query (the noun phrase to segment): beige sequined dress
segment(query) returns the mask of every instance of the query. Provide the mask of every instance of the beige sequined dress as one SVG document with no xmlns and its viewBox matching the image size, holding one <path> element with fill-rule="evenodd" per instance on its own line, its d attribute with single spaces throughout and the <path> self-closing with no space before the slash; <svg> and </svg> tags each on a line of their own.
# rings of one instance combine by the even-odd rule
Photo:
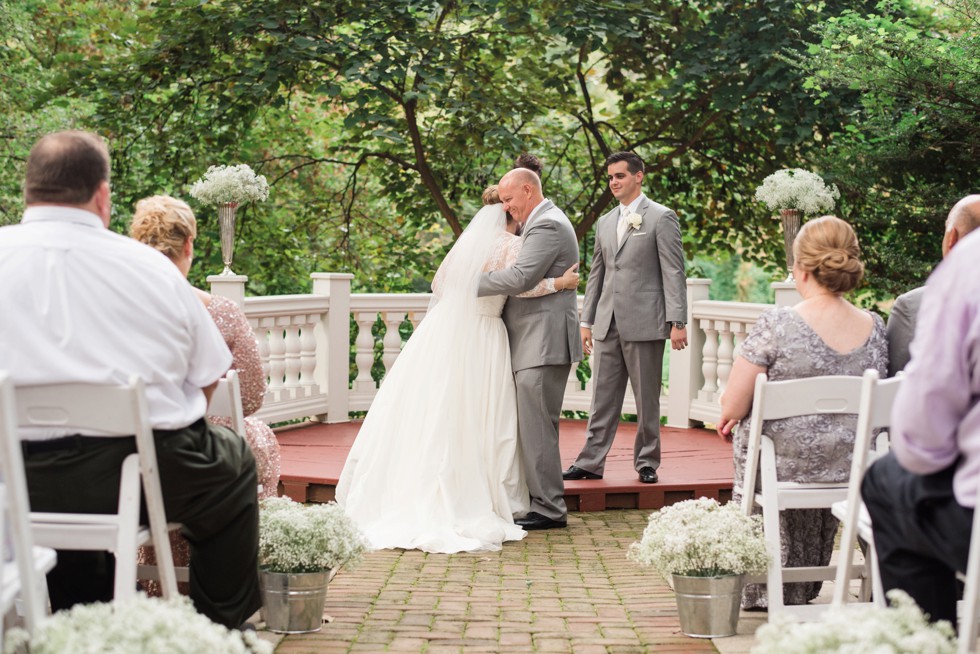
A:
<svg viewBox="0 0 980 654">
<path fill-rule="evenodd" d="M 208 310 L 233 355 L 232 367 L 238 373 L 246 425 L 246 438 L 256 459 L 258 479 L 262 489 L 259 494 L 260 499 L 277 495 L 281 461 L 279 444 L 273 432 L 265 423 L 251 415 L 261 408 L 266 388 L 266 382 L 255 336 L 243 312 L 233 300 L 213 295 Z M 187 565 L 190 559 L 189 545 L 186 539 L 177 532 L 171 532 L 171 545 L 176 566 Z M 138 563 L 151 565 L 156 563 L 155 554 L 152 547 L 144 547 L 139 550 Z M 143 580 L 142 583 L 148 594 L 157 596 L 161 595 L 159 586 L 156 582 Z M 208 418 L 215 424 L 230 426 L 230 418 Z M 187 583 L 179 585 L 182 593 L 188 593 Z"/>
</svg>

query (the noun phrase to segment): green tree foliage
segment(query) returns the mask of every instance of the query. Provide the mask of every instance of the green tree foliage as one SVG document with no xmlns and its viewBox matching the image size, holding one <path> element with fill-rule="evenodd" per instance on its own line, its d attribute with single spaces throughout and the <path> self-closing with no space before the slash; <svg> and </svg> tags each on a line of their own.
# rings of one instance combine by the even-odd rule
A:
<svg viewBox="0 0 980 654">
<path fill-rule="evenodd" d="M 808 58 L 800 62 L 810 74 L 807 84 L 822 100 L 847 91 L 861 92 L 861 105 L 821 157 L 828 170 L 832 170 L 847 199 L 847 218 L 857 225 L 866 256 L 871 286 L 881 294 L 894 294 L 921 283 L 941 257 L 940 248 L 945 218 L 952 205 L 964 195 L 977 192 L 977 162 L 980 155 L 980 2 L 976 0 L 940 0 L 935 11 L 910 13 L 887 1 L 872 13 L 849 11 L 818 26 L 820 42 L 811 46 Z"/>
<path fill-rule="evenodd" d="M 532 151 L 545 160 L 544 189 L 574 221 L 588 260 L 594 221 L 611 206 L 602 161 L 613 150 L 634 149 L 648 161 L 647 194 L 679 211 L 689 255 L 738 251 L 741 257 L 779 269 L 782 253 L 779 226 L 751 196 L 763 176 L 783 166 L 814 166 L 818 149 L 843 132 L 844 119 L 858 110 L 859 92 L 845 89 L 816 102 L 803 86 L 803 73 L 785 58 L 818 43 L 809 27 L 851 8 L 862 15 L 874 7 L 863 0 L 799 1 L 556 0 L 394 0 L 371 3 L 360 0 L 174 0 L 142 1 L 78 0 L 65 10 L 51 0 L 18 0 L 19 24 L 27 30 L 18 50 L 18 66 L 34 66 L 44 73 L 16 104 L 46 113 L 57 107 L 106 135 L 113 145 L 115 202 L 122 224 L 137 198 L 162 191 L 186 197 L 186 188 L 211 164 L 248 162 L 273 181 L 272 198 L 241 213 L 235 269 L 249 275 L 252 293 L 301 291 L 310 270 L 356 271 L 360 290 L 424 290 L 435 264 L 476 209 L 481 190 L 508 169 L 519 151 Z M 216 222 L 210 209 L 201 208 L 197 276 L 219 269 Z"/>
</svg>

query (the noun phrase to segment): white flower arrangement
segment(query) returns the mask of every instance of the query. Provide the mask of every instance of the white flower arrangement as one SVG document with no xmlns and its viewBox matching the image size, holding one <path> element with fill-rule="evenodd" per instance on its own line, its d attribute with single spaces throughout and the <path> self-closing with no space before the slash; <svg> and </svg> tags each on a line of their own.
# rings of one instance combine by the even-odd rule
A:
<svg viewBox="0 0 980 654">
<path fill-rule="evenodd" d="M 270 572 L 287 573 L 318 572 L 345 566 L 352 567 L 359 563 L 366 548 L 366 541 L 356 525 L 336 503 L 304 505 L 285 497 L 267 498 L 261 502 L 260 519 L 259 557 L 260 567 Z"/>
<path fill-rule="evenodd" d="M 766 177 L 755 193 L 755 200 L 766 204 L 771 212 L 796 209 L 807 215 L 826 213 L 834 209 L 836 199 L 840 199 L 840 193 L 835 184 L 827 185 L 819 175 L 803 169 L 796 168 L 780 170 Z"/>
<path fill-rule="evenodd" d="M 269 187 L 266 178 L 262 175 L 258 175 L 246 164 L 232 166 L 211 166 L 202 178 L 195 182 L 190 189 L 190 195 L 203 204 L 208 205 L 232 204 L 237 205 L 266 200 L 269 193 Z"/>
<path fill-rule="evenodd" d="M 644 565 L 652 565 L 666 576 L 674 574 L 686 576 L 710 577 L 758 572 L 766 569 L 770 561 L 763 536 L 761 516 L 745 516 L 736 502 L 721 505 L 714 499 L 702 498 L 684 501 L 662 508 L 651 515 L 640 542 L 631 544 L 628 553 L 629 559 Z"/>
<path fill-rule="evenodd" d="M 633 230 L 638 230 L 642 224 L 642 218 L 639 214 L 634 212 L 630 212 L 626 217 L 626 221 Z"/>
<path fill-rule="evenodd" d="M 930 624 L 913 599 L 901 590 L 891 590 L 887 595 L 892 608 L 870 606 L 830 608 L 820 622 L 799 623 L 783 614 L 771 615 L 768 623 L 760 627 L 756 633 L 756 644 L 751 650 L 751 654 L 864 654 L 870 652 L 877 654 L 952 654 L 956 651 L 955 632 L 947 620 Z"/>
<path fill-rule="evenodd" d="M 80 604 L 67 611 L 57 612 L 42 623 L 33 635 L 22 629 L 13 629 L 6 635 L 4 653 L 25 652 L 32 654 L 103 654 L 108 652 L 203 652 L 218 654 L 273 654 L 273 645 L 258 638 L 254 632 L 233 631 L 211 621 L 194 609 L 189 599 L 182 597 L 166 600 L 147 597 L 141 593 L 129 599 L 106 603 Z"/>
</svg>

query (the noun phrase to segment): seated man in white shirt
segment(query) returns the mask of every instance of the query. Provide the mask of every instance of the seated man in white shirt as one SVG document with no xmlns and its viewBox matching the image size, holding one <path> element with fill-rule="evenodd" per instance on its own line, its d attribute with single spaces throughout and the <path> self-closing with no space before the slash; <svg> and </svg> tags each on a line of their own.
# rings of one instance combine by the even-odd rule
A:
<svg viewBox="0 0 980 654">
<path fill-rule="evenodd" d="M 25 184 L 26 211 L 20 224 L 0 228 L 0 370 L 9 370 L 16 385 L 72 382 L 125 383 L 134 372 L 145 380 L 151 424 L 154 428 L 162 489 L 168 521 L 180 522 L 191 547 L 190 595 L 198 611 L 229 628 L 239 626 L 261 605 L 257 575 L 258 521 L 255 462 L 246 442 L 232 431 L 209 425 L 204 419 L 208 396 L 231 363 L 231 356 L 217 328 L 183 276 L 169 260 L 154 249 L 108 230 L 110 215 L 109 158 L 106 146 L 97 135 L 81 132 L 61 132 L 42 137 L 29 154 Z M 135 439 L 25 432 L 21 434 L 32 510 L 111 513 L 116 507 L 121 460 L 135 450 Z M 54 610 L 82 602 L 112 599 L 113 558 L 102 553 L 58 552 L 58 564 L 48 579 Z"/>
</svg>

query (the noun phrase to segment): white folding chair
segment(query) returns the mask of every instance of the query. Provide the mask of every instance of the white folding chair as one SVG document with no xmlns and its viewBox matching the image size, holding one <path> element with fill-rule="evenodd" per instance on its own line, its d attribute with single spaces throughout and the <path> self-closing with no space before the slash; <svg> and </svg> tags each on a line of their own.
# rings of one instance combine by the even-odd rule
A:
<svg viewBox="0 0 980 654">
<path fill-rule="evenodd" d="M 749 516 L 756 505 L 762 509 L 764 535 L 774 559 L 765 576 L 747 577 L 746 583 L 767 583 L 769 614 L 785 611 L 800 619 L 816 618 L 823 607 L 810 605 L 800 606 L 785 606 L 783 600 L 783 583 L 830 580 L 834 578 L 835 566 L 783 567 L 780 563 L 781 542 L 779 526 L 779 511 L 791 509 L 829 509 L 834 502 L 847 498 L 847 482 L 825 483 L 799 483 L 777 480 L 774 442 L 762 433 L 764 421 L 816 414 L 857 414 L 862 378 L 854 376 L 824 376 L 782 381 L 769 381 L 763 372 L 756 378 L 742 496 L 742 510 Z M 761 478 L 761 492 L 754 492 L 757 478 Z"/>
<path fill-rule="evenodd" d="M 843 523 L 836 579 L 832 604 L 840 607 L 848 602 L 853 560 L 857 537 L 861 537 L 868 545 L 868 565 L 871 575 L 874 602 L 881 607 L 887 605 L 882 586 L 875 552 L 870 520 L 860 494 L 861 483 L 866 470 L 875 457 L 872 453 L 872 440 L 876 430 L 887 429 L 891 423 L 891 412 L 903 377 L 881 380 L 877 371 L 869 368 L 863 375 L 856 436 L 854 446 L 847 499 L 833 504 L 832 511 Z M 874 452 L 881 453 L 888 448 L 876 447 Z M 862 600 L 867 601 L 866 591 L 862 587 Z"/>
<path fill-rule="evenodd" d="M 963 598 L 958 607 L 959 627 L 958 654 L 977 653 L 977 640 L 980 635 L 980 585 L 980 487 L 978 493 L 971 533 L 967 570 L 964 580 L 964 591 Z"/>
<path fill-rule="evenodd" d="M 246 427 L 239 380 L 237 371 L 229 370 L 225 377 L 219 380 L 210 400 L 207 411 L 208 417 L 226 417 L 231 419 L 231 428 L 238 434 L 244 437 Z"/>
<path fill-rule="evenodd" d="M 137 574 L 136 555 L 138 545 L 154 544 L 161 565 L 162 589 L 165 597 L 177 596 L 176 581 L 159 478 L 154 437 L 149 420 L 143 380 L 134 375 L 125 386 L 73 383 L 16 387 L 17 416 L 20 426 L 66 429 L 73 432 L 94 431 L 110 436 L 135 436 L 137 453 L 127 457 L 122 464 L 117 512 L 112 514 L 46 513 L 32 512 L 31 519 L 35 540 L 42 545 L 64 550 L 103 550 L 113 552 L 116 558 L 114 598 L 121 599 L 135 595 Z M 140 525 L 140 489 L 141 481 L 149 519 L 149 528 Z"/>
<path fill-rule="evenodd" d="M 56 558 L 54 550 L 46 547 L 35 547 L 30 526 L 28 493 L 20 443 L 17 433 L 13 384 L 7 373 L 0 372 L 0 468 L 3 474 L 3 481 L 0 485 L 3 513 L 0 517 L 0 542 L 6 546 L 5 527 L 10 526 L 13 561 L 8 562 L 0 556 L 0 642 L 2 642 L 3 618 L 14 605 L 17 597 L 21 596 L 27 629 L 32 632 L 47 615 L 47 590 L 45 574 L 55 566 Z"/>
<path fill-rule="evenodd" d="M 244 437 L 246 427 L 239 380 L 237 371 L 229 370 L 225 377 L 220 379 L 210 399 L 207 410 L 207 417 L 226 417 L 230 419 L 232 429 L 240 436 Z M 139 565 L 137 571 L 137 578 L 159 580 L 160 574 L 157 565 Z M 189 568 L 185 566 L 174 566 L 177 582 L 189 582 Z M 167 528 L 172 531 L 180 528 L 180 524 L 170 523 Z"/>
</svg>

